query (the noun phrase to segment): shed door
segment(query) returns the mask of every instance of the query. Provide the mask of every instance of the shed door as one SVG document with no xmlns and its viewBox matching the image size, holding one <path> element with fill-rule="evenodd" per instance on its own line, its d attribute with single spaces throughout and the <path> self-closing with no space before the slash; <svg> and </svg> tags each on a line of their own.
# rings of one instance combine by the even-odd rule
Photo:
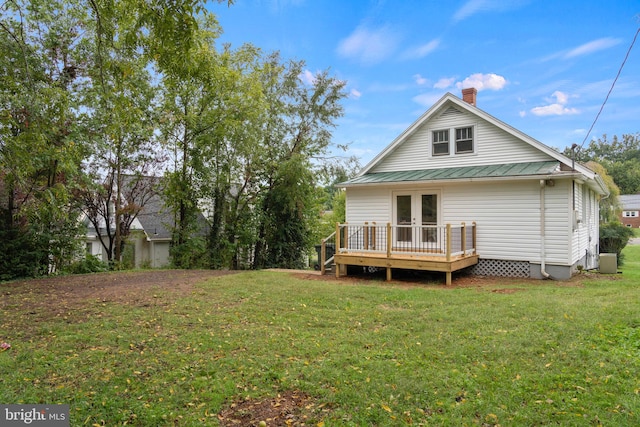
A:
<svg viewBox="0 0 640 427">
<path fill-rule="evenodd" d="M 436 242 L 438 234 L 436 229 L 424 228 L 419 226 L 438 226 L 438 195 L 435 193 L 411 192 L 409 193 L 398 193 L 394 195 L 394 223 L 396 226 L 395 241 L 402 244 Z"/>
</svg>

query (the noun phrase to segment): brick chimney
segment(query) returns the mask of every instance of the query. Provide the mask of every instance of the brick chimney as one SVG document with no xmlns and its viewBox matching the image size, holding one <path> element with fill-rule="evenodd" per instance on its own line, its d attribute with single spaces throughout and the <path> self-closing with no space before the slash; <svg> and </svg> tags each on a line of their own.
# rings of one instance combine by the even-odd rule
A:
<svg viewBox="0 0 640 427">
<path fill-rule="evenodd" d="M 473 88 L 465 88 L 467 89 L 462 89 L 463 101 L 464 101 L 474 106 L 476 106 L 477 89 Z"/>
</svg>

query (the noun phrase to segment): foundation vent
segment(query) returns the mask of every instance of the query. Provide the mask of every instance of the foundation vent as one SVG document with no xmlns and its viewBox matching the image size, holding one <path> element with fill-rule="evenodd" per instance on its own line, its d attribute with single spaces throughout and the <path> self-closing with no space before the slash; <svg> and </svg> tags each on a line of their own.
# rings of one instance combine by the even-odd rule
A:
<svg viewBox="0 0 640 427">
<path fill-rule="evenodd" d="M 479 259 L 479 263 L 470 270 L 473 275 L 486 276 L 513 277 L 530 278 L 530 262 L 484 259 Z"/>
</svg>

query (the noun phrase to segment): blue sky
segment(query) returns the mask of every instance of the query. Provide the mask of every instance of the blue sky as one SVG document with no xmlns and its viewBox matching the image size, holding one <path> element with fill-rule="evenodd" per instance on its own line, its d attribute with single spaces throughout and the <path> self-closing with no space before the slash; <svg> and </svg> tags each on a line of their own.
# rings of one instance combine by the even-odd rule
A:
<svg viewBox="0 0 640 427">
<path fill-rule="evenodd" d="M 479 90 L 477 106 L 497 118 L 550 146 L 561 150 L 574 143 L 582 143 L 615 78 L 640 24 L 640 0 L 452 0 L 448 1 L 264 0 L 236 0 L 235 5 L 212 4 L 209 9 L 216 14 L 224 32 L 220 40 L 238 48 L 242 43 L 251 43 L 266 52 L 280 51 L 282 57 L 305 61 L 310 73 L 328 69 L 332 75 L 347 82 L 348 99 L 344 100 L 345 113 L 334 132 L 334 143 L 350 145 L 348 155 L 356 155 L 363 166 L 448 91 L 461 98 L 461 88 L 474 86 Z M 585 144 L 592 138 L 640 132 L 640 36 L 599 119 Z"/>
</svg>

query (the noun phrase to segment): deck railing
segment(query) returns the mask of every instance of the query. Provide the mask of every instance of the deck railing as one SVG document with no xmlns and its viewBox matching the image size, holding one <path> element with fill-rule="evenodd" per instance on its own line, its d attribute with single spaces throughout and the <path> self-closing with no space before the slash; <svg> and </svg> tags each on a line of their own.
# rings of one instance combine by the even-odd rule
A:
<svg viewBox="0 0 640 427">
<path fill-rule="evenodd" d="M 442 226 L 430 225 L 417 226 L 411 225 L 393 225 L 389 223 L 382 225 L 367 222 L 359 224 L 353 223 L 336 224 L 335 246 L 338 253 L 386 253 L 389 258 L 392 254 L 415 255 L 424 255 L 445 258 L 449 261 L 453 257 L 475 254 L 476 248 L 476 223 L 474 222 L 468 225 L 464 223 L 456 226 L 448 224 Z"/>
<path fill-rule="evenodd" d="M 333 264 L 335 252 L 336 244 L 336 232 L 334 232 L 326 238 L 322 240 L 318 263 L 322 275 L 324 275 L 326 271 L 327 267 L 329 267 Z"/>
</svg>

